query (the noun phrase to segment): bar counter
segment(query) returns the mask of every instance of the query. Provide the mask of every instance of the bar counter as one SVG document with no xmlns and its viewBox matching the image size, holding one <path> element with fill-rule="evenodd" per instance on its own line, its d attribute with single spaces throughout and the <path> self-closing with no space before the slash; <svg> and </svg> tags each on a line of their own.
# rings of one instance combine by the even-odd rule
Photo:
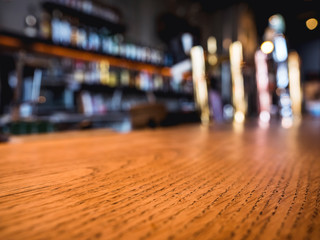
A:
<svg viewBox="0 0 320 240">
<path fill-rule="evenodd" d="M 240 126 L 229 124 L 214 124 L 209 127 L 193 125 L 135 131 L 128 133 L 118 133 L 108 130 L 93 130 L 18 137 L 13 137 L 9 143 L 0 144 L 0 239 L 161 239 L 320 239 L 320 121 L 316 119 L 308 119 L 288 129 L 282 128 L 279 122 L 272 123 L 268 128 L 261 128 L 254 122 L 246 124 L 243 130 Z"/>
</svg>

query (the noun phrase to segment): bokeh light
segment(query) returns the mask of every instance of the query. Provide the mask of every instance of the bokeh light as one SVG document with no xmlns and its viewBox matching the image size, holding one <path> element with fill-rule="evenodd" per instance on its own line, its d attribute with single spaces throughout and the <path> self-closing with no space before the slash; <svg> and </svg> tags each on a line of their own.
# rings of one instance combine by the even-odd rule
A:
<svg viewBox="0 0 320 240">
<path fill-rule="evenodd" d="M 274 47 L 273 43 L 270 41 L 266 41 L 262 43 L 261 46 L 261 51 L 266 54 L 269 54 L 273 51 Z"/>
<path fill-rule="evenodd" d="M 311 18 L 306 21 L 306 25 L 309 30 L 313 30 L 318 26 L 318 22 L 317 19 L 313 18 Z"/>
</svg>

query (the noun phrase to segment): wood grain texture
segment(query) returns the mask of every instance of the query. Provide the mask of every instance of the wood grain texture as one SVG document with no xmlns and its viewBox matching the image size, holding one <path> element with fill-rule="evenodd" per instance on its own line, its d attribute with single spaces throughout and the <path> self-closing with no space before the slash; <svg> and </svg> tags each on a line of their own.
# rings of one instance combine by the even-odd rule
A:
<svg viewBox="0 0 320 240">
<path fill-rule="evenodd" d="M 320 239 L 320 120 L 305 120 L 301 125 L 288 129 L 282 129 L 276 122 L 267 129 L 262 129 L 253 123 L 247 125 L 243 131 L 228 125 L 214 126 L 207 128 L 196 125 L 153 130 L 142 130 L 125 134 L 120 134 L 105 130 L 54 134 L 47 135 L 15 138 L 8 144 L 0 144 L 0 239 L 8 240 L 13 239 Z"/>
</svg>

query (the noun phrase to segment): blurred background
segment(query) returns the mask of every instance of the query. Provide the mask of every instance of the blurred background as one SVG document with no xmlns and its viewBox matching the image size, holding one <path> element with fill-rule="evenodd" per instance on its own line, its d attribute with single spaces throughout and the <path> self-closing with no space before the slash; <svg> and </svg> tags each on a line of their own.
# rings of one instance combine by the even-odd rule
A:
<svg viewBox="0 0 320 240">
<path fill-rule="evenodd" d="M 143 127 L 169 126 L 186 123 L 203 122 L 242 122 L 255 118 L 262 124 L 267 124 L 271 121 L 279 121 L 283 127 L 289 127 L 303 116 L 320 117 L 320 28 L 318 24 L 320 14 L 317 0 L 283 1 L 185 0 L 0 0 L 0 134 L 26 134 L 78 129 L 107 127 L 122 131 Z"/>
</svg>

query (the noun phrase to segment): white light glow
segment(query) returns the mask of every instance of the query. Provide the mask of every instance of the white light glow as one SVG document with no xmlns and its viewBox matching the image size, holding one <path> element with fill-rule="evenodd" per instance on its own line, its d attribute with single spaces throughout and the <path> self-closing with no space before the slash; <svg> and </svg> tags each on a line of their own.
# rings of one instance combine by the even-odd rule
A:
<svg viewBox="0 0 320 240">
<path fill-rule="evenodd" d="M 261 47 L 261 51 L 265 54 L 269 54 L 274 50 L 274 46 L 272 42 L 270 41 L 266 41 L 262 43 L 260 49 Z"/>
<path fill-rule="evenodd" d="M 217 50 L 217 42 L 215 37 L 211 36 L 210 36 L 207 41 L 207 48 L 209 53 L 211 54 L 215 54 Z"/>
<path fill-rule="evenodd" d="M 242 113 L 243 119 L 244 119 L 245 114 L 246 110 L 246 106 L 244 89 L 244 85 L 243 76 L 241 70 L 241 65 L 243 60 L 242 49 L 242 44 L 238 41 L 231 44 L 229 52 L 230 52 L 230 58 L 231 72 L 233 87 L 233 104 L 235 108 L 236 114 L 240 112 Z M 235 119 L 237 122 L 236 118 Z"/>
<path fill-rule="evenodd" d="M 200 108 L 201 112 L 201 119 L 202 123 L 208 123 L 209 121 L 210 113 L 209 109 L 208 100 L 207 83 L 205 77 L 205 63 L 204 54 L 203 50 L 201 46 L 196 46 L 191 49 L 190 54 L 191 52 L 192 71 L 193 79 L 196 104 Z"/>
<path fill-rule="evenodd" d="M 283 16 L 279 14 L 276 14 L 272 16 L 269 19 L 269 24 L 270 28 L 274 29 L 277 33 L 283 33 L 285 30 L 285 22 Z"/>
<path fill-rule="evenodd" d="M 270 112 L 271 101 L 271 97 L 269 91 L 268 67 L 267 64 L 267 55 L 262 52 L 262 51 L 258 50 L 255 55 L 256 74 L 256 78 L 258 91 L 258 95 L 259 105 L 260 111 Z"/>
<path fill-rule="evenodd" d="M 270 120 L 270 113 L 266 111 L 262 111 L 262 113 L 261 111 L 259 117 L 260 121 L 265 122 L 269 122 Z"/>
<path fill-rule="evenodd" d="M 290 107 L 285 107 L 281 109 L 280 113 L 282 117 L 287 118 L 291 117 L 292 113 L 292 111 Z"/>
<path fill-rule="evenodd" d="M 184 51 L 188 56 L 193 45 L 193 38 L 191 34 L 189 33 L 184 33 L 181 38 L 182 44 Z"/>
<path fill-rule="evenodd" d="M 276 76 L 277 78 L 277 86 L 280 88 L 286 88 L 288 86 L 289 82 L 288 73 L 288 69 L 286 63 L 282 63 L 278 65 L 277 70 Z"/>
<path fill-rule="evenodd" d="M 288 56 L 288 53 L 286 41 L 283 35 L 279 35 L 274 38 L 274 45 L 275 49 L 273 53 L 274 60 L 277 62 L 282 62 L 286 60 Z"/>
<path fill-rule="evenodd" d="M 291 127 L 292 127 L 293 123 L 293 119 L 289 117 L 285 117 L 287 118 L 283 118 L 281 122 L 282 127 L 287 129 Z"/>
<path fill-rule="evenodd" d="M 269 122 L 258 121 L 258 124 L 261 129 L 268 129 L 270 124 Z"/>
<path fill-rule="evenodd" d="M 239 111 L 237 113 L 236 111 L 234 118 L 237 123 L 241 123 L 244 122 L 245 118 L 244 113 Z"/>
<path fill-rule="evenodd" d="M 291 105 L 291 103 L 289 95 L 286 93 L 284 93 L 280 95 L 280 103 L 282 107 L 289 106 Z"/>
<path fill-rule="evenodd" d="M 186 72 L 190 71 L 192 68 L 191 62 L 190 59 L 186 59 L 176 64 L 171 67 L 171 73 L 175 82 L 180 83 L 183 79 L 183 74 Z"/>
<path fill-rule="evenodd" d="M 286 118 L 292 117 L 291 102 L 289 94 L 285 91 L 280 94 L 280 113 L 281 117 Z"/>
<path fill-rule="evenodd" d="M 227 104 L 223 107 L 223 113 L 225 118 L 229 120 L 232 119 L 234 112 L 234 110 L 232 106 L 233 105 Z"/>
</svg>

